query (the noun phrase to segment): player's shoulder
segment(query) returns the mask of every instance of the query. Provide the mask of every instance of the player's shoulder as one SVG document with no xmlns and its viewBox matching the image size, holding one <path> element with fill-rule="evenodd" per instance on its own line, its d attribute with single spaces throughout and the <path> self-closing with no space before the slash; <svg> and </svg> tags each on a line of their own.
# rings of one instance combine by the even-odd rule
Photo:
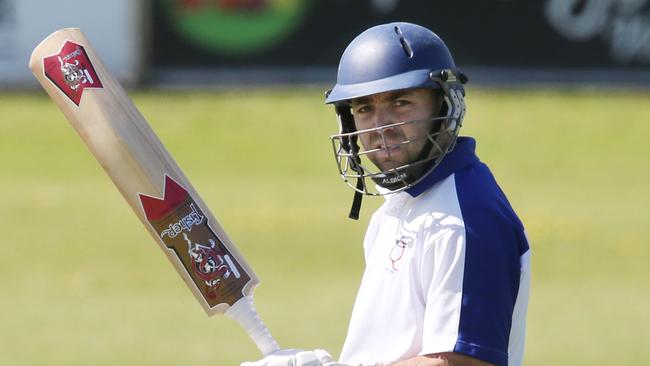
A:
<svg viewBox="0 0 650 366">
<path fill-rule="evenodd" d="M 454 173 L 454 179 L 456 194 L 461 207 L 465 206 L 472 209 L 486 211 L 507 209 L 514 212 L 507 197 L 489 168 L 485 163 L 479 161 Z"/>
<path fill-rule="evenodd" d="M 517 243 L 520 252 L 527 250 L 527 243 L 524 226 L 504 192 L 499 185 L 487 165 L 481 162 L 477 162 L 455 173 L 454 177 L 458 203 L 463 221 L 468 237 L 480 242 L 486 242 Z"/>
</svg>

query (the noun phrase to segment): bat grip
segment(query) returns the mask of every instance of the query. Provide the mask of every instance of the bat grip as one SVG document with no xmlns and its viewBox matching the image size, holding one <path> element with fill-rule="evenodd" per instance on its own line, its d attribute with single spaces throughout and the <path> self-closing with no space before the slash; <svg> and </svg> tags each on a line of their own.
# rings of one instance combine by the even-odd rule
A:
<svg viewBox="0 0 650 366">
<path fill-rule="evenodd" d="M 268 329 L 260 318 L 255 309 L 252 296 L 245 296 L 232 305 L 224 314 L 238 322 L 246 331 L 264 356 L 266 356 L 280 348 Z"/>
</svg>

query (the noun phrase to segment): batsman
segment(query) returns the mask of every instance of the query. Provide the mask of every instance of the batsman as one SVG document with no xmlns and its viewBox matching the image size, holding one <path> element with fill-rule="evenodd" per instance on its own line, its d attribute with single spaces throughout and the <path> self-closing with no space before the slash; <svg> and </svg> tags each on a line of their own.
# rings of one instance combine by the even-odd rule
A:
<svg viewBox="0 0 650 366">
<path fill-rule="evenodd" d="M 326 103 L 334 106 L 340 131 L 331 137 L 335 157 L 343 180 L 355 190 L 350 218 L 358 218 L 363 195 L 383 195 L 384 203 L 372 216 L 363 244 L 366 266 L 351 317 L 347 336 L 338 362 L 325 351 L 280 350 L 256 362 L 245 362 L 241 366 L 314 366 L 325 365 L 458 366 L 481 365 L 520 366 L 523 360 L 525 327 L 530 281 L 530 250 L 524 227 L 489 169 L 476 155 L 476 140 L 470 137 L 458 137 L 466 110 L 464 98 L 467 78 L 455 65 L 451 53 L 441 38 L 425 27 L 407 23 L 392 23 L 371 27 L 352 40 L 341 57 L 336 84 L 326 95 Z"/>
</svg>

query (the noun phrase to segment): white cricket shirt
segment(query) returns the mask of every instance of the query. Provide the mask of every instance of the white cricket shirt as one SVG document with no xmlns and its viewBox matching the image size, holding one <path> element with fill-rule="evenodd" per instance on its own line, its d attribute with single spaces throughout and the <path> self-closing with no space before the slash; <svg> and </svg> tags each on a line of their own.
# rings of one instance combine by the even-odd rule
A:
<svg viewBox="0 0 650 366">
<path fill-rule="evenodd" d="M 354 307 L 346 340 L 340 358 L 344 363 L 371 365 L 377 363 L 389 363 L 420 355 L 444 352 L 458 352 L 498 365 L 520 366 L 523 358 L 525 321 L 530 280 L 529 248 L 523 226 L 485 164 L 481 163 L 475 155 L 475 140 L 462 136 L 453 151 L 447 155 L 441 164 L 421 182 L 407 191 L 386 196 L 386 201 L 372 217 L 364 242 L 366 267 Z"/>
</svg>

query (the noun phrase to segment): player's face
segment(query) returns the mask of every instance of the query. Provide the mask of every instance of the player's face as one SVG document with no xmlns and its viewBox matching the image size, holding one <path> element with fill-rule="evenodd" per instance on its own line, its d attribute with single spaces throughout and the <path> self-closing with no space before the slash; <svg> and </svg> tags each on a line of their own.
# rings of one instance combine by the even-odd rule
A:
<svg viewBox="0 0 650 366">
<path fill-rule="evenodd" d="M 427 136 L 431 131 L 433 123 L 430 119 L 440 108 L 440 102 L 431 89 L 407 89 L 396 91 L 380 93 L 364 97 L 353 99 L 351 103 L 355 124 L 358 131 L 369 129 L 376 129 L 367 133 L 362 133 L 358 136 L 365 151 L 377 150 L 368 154 L 369 159 L 379 168 L 384 171 L 400 167 L 417 159 L 427 140 Z M 383 127 L 394 124 L 412 121 L 425 121 L 420 123 L 408 123 L 396 126 Z"/>
</svg>

